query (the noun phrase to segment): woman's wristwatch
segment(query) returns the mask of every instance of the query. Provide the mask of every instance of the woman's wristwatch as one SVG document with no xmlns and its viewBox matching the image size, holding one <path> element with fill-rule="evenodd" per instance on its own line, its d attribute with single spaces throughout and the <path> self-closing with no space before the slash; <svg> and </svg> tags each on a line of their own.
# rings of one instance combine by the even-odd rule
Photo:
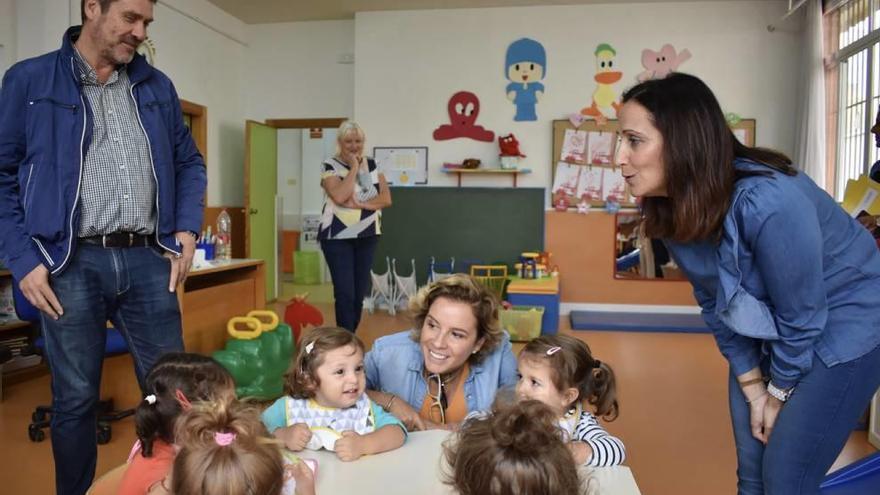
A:
<svg viewBox="0 0 880 495">
<path fill-rule="evenodd" d="M 793 387 L 786 389 L 782 389 L 775 386 L 772 381 L 767 384 L 767 392 L 773 397 L 777 399 L 781 402 L 786 402 L 792 394 L 795 388 Z"/>
</svg>

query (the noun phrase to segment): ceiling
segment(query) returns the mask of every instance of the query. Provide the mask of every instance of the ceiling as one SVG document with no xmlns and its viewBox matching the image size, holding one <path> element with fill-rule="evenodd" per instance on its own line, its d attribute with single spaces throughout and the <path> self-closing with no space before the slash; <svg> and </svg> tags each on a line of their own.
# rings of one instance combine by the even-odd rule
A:
<svg viewBox="0 0 880 495">
<path fill-rule="evenodd" d="M 212 4 L 248 24 L 325 20 L 353 19 L 356 12 L 377 11 L 499 7 L 612 3 L 661 2 L 670 0 L 246 0 L 207 0 Z M 686 1 L 727 1 L 725 0 L 682 0 Z"/>
</svg>

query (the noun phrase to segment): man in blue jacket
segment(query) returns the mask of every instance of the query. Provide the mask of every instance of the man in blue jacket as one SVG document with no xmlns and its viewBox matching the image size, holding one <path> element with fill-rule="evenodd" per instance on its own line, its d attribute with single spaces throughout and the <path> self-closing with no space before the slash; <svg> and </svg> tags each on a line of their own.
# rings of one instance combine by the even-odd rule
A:
<svg viewBox="0 0 880 495">
<path fill-rule="evenodd" d="M 185 279 L 194 253 L 195 235 L 201 228 L 206 175 L 204 162 L 183 122 L 179 99 L 170 80 L 135 53 L 153 19 L 153 0 L 81 0 L 83 25 L 66 31 L 60 50 L 15 64 L 4 76 L 0 94 L 0 253 L 29 301 L 40 309 L 47 361 L 52 375 L 53 409 L 51 431 L 58 494 L 85 494 L 94 476 L 97 455 L 94 411 L 99 392 L 107 319 L 111 321 L 127 339 L 140 383 L 161 353 L 183 349 L 180 314 L 174 289 Z"/>
</svg>

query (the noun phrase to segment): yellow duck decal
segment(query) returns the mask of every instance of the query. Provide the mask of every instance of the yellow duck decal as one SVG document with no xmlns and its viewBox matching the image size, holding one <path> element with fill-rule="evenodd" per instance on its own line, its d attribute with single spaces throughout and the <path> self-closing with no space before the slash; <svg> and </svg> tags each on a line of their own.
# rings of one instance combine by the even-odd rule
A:
<svg viewBox="0 0 880 495">
<path fill-rule="evenodd" d="M 604 123 L 610 115 L 615 117 L 620 107 L 618 91 L 613 86 L 622 79 L 623 74 L 615 66 L 616 52 L 612 46 L 606 43 L 602 43 L 595 49 L 596 65 L 596 72 L 594 79 L 597 84 L 592 96 L 593 100 L 591 106 L 583 108 L 580 113 L 585 116 L 595 119 L 598 123 Z"/>
</svg>

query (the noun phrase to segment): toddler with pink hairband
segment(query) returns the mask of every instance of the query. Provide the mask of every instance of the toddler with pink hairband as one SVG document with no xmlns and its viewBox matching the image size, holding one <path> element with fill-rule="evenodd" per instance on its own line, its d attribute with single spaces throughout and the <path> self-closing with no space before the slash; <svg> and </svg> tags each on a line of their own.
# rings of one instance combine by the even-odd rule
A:
<svg viewBox="0 0 880 495">
<path fill-rule="evenodd" d="M 259 411 L 256 407 L 233 400 L 195 403 L 179 420 L 175 433 L 179 447 L 170 476 L 148 493 L 155 495 L 173 494 L 178 495 L 244 495 L 249 494 L 272 495 L 315 495 L 315 474 L 318 464 L 312 460 L 303 460 L 286 451 L 278 440 L 271 438 L 260 420 Z"/>
<path fill-rule="evenodd" d="M 595 359 L 586 343 L 574 337 L 566 335 L 543 335 L 529 342 L 521 351 L 518 358 L 518 368 L 519 380 L 516 386 L 517 400 L 538 400 L 549 406 L 559 417 L 558 424 L 577 464 L 598 467 L 620 465 L 625 459 L 625 449 L 621 440 L 609 434 L 599 423 L 596 416 L 609 421 L 615 420 L 619 413 L 614 372 L 607 364 Z"/>
</svg>

